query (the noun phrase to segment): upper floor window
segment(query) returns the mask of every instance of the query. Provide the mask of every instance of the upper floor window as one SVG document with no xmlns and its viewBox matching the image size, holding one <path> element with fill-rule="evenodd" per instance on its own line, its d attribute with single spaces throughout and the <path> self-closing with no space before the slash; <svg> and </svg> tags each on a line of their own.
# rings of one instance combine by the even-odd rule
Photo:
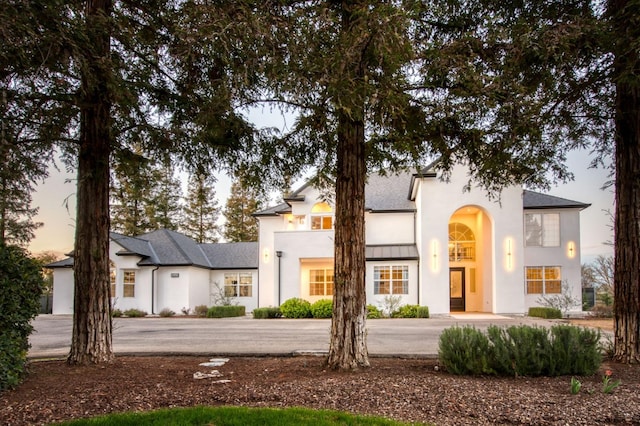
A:
<svg viewBox="0 0 640 426">
<path fill-rule="evenodd" d="M 333 229 L 333 209 L 325 202 L 320 202 L 315 204 L 312 208 L 311 213 L 311 230 L 322 230 Z"/>
<path fill-rule="evenodd" d="M 449 223 L 449 242 L 448 246 L 449 250 L 449 261 L 453 262 L 470 261 L 475 261 L 475 255 L 476 241 L 473 231 L 468 226 L 461 223 Z"/>
<path fill-rule="evenodd" d="M 560 247 L 560 220 L 559 213 L 531 213 L 525 215 L 525 245 L 529 247 Z"/>
<path fill-rule="evenodd" d="M 310 275 L 309 286 L 309 292 L 310 296 L 328 296 L 333 295 L 334 276 L 333 269 L 314 269 L 309 271 Z"/>
</svg>

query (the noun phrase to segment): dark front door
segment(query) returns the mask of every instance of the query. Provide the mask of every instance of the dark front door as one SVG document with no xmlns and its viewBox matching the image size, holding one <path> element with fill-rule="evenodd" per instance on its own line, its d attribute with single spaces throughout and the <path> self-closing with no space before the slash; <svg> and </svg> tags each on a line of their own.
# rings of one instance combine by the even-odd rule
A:
<svg viewBox="0 0 640 426">
<path fill-rule="evenodd" d="M 450 311 L 465 311 L 465 268 L 450 268 L 449 272 L 450 290 Z"/>
</svg>

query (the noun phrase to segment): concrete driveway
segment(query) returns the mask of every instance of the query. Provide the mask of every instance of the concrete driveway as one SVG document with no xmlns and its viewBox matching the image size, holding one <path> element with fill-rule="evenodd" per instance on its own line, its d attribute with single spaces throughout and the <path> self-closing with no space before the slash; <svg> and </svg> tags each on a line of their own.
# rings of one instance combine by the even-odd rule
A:
<svg viewBox="0 0 640 426">
<path fill-rule="evenodd" d="M 287 319 L 255 320 L 250 317 L 215 319 L 174 317 L 170 318 L 155 318 L 117 318 L 113 320 L 113 344 L 115 352 L 120 355 L 185 354 L 221 356 L 226 355 L 275 355 L 282 356 L 302 352 L 327 352 L 329 347 L 330 320 L 306 319 Z M 422 319 L 380 319 L 367 321 L 367 342 L 369 354 L 375 356 L 436 357 L 438 350 L 438 339 L 443 329 L 457 325 L 470 325 L 483 330 L 491 324 L 506 326 L 521 324 L 548 326 L 558 322 L 527 317 L 508 317 L 486 314 L 462 314 L 454 317 Z M 31 347 L 28 357 L 35 358 L 63 357 L 68 354 L 72 331 L 72 317 L 65 315 L 40 315 L 34 321 L 35 330 L 30 339 Z"/>
</svg>

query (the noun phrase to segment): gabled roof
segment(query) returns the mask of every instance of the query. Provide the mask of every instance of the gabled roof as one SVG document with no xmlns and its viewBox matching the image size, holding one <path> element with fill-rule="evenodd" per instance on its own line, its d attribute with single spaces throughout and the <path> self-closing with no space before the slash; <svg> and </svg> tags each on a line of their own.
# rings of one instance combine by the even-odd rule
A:
<svg viewBox="0 0 640 426">
<path fill-rule="evenodd" d="M 110 239 L 124 248 L 115 254 L 119 256 L 138 256 L 142 259 L 137 264 L 143 266 L 192 266 L 210 269 L 256 269 L 258 265 L 258 242 L 207 244 L 200 244 L 185 235 L 175 231 L 162 229 L 134 237 L 111 232 Z M 50 268 L 73 267 L 73 257 L 62 260 L 45 266 Z"/>
<path fill-rule="evenodd" d="M 588 204 L 558 197 L 527 190 L 523 190 L 523 205 L 524 209 L 547 209 L 570 208 L 576 208 L 583 209 L 588 207 L 592 204 Z"/>
</svg>

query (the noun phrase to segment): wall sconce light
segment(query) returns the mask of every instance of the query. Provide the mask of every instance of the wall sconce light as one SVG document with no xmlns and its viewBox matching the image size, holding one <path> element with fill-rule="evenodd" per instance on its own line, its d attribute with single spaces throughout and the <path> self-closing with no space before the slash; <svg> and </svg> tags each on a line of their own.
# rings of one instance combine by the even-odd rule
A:
<svg viewBox="0 0 640 426">
<path fill-rule="evenodd" d="M 263 251 L 263 262 L 266 263 L 264 264 L 269 263 L 270 257 L 270 252 L 269 248 L 264 248 Z"/>
<path fill-rule="evenodd" d="M 575 242 L 571 241 L 568 244 L 567 253 L 568 251 L 568 257 L 570 258 L 574 258 L 576 254 Z"/>
<path fill-rule="evenodd" d="M 513 243 L 511 238 L 507 238 L 505 246 L 506 250 L 506 269 L 510 271 L 511 270 L 513 269 L 513 246 L 512 248 Z"/>
<path fill-rule="evenodd" d="M 432 240 L 432 270 L 433 272 L 437 272 L 439 268 L 438 267 L 438 241 L 436 240 Z"/>
</svg>

